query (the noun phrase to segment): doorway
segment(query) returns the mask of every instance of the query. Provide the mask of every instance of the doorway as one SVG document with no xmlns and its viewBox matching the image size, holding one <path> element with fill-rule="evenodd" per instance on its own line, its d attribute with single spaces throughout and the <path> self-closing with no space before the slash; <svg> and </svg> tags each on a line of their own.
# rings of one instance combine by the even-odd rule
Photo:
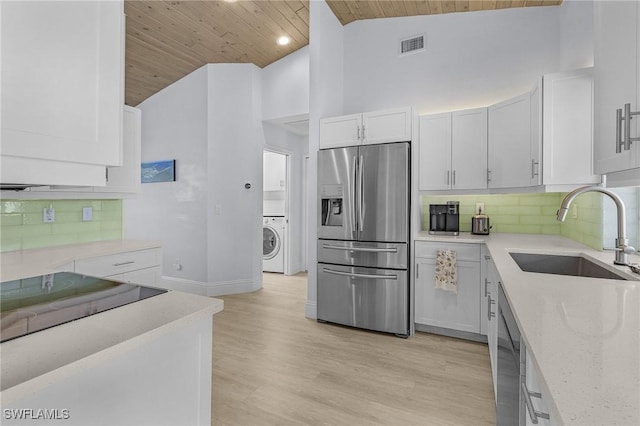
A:
<svg viewBox="0 0 640 426">
<path fill-rule="evenodd" d="M 290 175 L 291 165 L 289 153 L 271 149 L 263 149 L 263 271 L 291 275 L 291 248 L 290 215 L 291 205 L 290 201 L 291 185 Z"/>
</svg>

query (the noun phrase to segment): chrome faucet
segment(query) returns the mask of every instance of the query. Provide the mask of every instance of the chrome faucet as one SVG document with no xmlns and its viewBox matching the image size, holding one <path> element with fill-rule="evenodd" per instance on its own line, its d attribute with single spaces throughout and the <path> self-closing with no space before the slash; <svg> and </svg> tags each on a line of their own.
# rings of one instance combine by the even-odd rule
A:
<svg viewBox="0 0 640 426">
<path fill-rule="evenodd" d="M 602 187 L 590 186 L 579 188 L 567 194 L 563 200 L 557 214 L 557 221 L 564 222 L 570 205 L 575 198 L 579 195 L 588 192 L 599 192 L 607 195 L 615 202 L 617 209 L 617 228 L 616 249 L 614 264 L 623 265 L 628 265 L 629 261 L 628 254 L 635 254 L 635 248 L 629 246 L 629 242 L 626 236 L 626 216 L 624 203 L 618 195 Z"/>
</svg>

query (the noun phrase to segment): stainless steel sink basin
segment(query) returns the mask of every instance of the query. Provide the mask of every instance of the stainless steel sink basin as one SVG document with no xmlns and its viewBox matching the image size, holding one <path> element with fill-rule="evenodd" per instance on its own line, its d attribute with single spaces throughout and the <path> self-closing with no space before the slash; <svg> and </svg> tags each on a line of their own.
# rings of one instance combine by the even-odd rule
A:
<svg viewBox="0 0 640 426">
<path fill-rule="evenodd" d="M 550 255 L 544 254 L 522 253 L 509 253 L 522 271 L 529 272 L 574 276 L 594 278 L 598 278 L 622 280 L 627 280 L 626 276 L 611 271 L 581 256 Z"/>
</svg>

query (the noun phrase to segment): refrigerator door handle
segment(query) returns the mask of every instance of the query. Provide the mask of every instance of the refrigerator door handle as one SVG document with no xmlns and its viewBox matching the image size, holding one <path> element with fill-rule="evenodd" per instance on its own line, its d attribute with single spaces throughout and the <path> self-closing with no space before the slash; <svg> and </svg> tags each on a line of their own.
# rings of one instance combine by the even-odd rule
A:
<svg viewBox="0 0 640 426">
<path fill-rule="evenodd" d="M 364 197 L 364 176 L 363 178 L 364 170 L 364 158 L 361 154 L 359 157 L 358 173 L 359 185 L 358 201 L 359 201 L 358 209 L 359 217 L 359 222 L 358 227 L 359 231 L 363 231 L 364 217 L 365 210 Z"/>
<path fill-rule="evenodd" d="M 357 188 L 358 166 L 358 159 L 357 155 L 353 155 L 353 189 L 352 193 L 353 195 L 353 199 L 351 211 L 352 227 L 352 234 L 357 231 L 358 227 L 357 220 L 357 206 L 356 202 L 358 195 L 356 192 Z"/>
<path fill-rule="evenodd" d="M 397 253 L 398 251 L 397 247 L 388 248 L 356 247 L 351 247 L 339 246 L 327 244 L 323 244 L 323 249 L 331 249 L 347 251 L 360 252 L 388 253 Z"/>
<path fill-rule="evenodd" d="M 321 270 L 325 273 L 336 275 L 353 277 L 353 278 L 376 279 L 393 280 L 397 281 L 398 278 L 397 275 L 388 275 L 366 274 L 353 273 L 347 272 L 337 271 L 330 269 L 324 268 Z"/>
</svg>

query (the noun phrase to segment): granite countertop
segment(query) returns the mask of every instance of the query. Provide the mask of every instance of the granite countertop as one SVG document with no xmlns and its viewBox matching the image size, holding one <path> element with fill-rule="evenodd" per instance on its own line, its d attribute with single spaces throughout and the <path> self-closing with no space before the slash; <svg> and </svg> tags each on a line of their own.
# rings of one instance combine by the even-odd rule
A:
<svg viewBox="0 0 640 426">
<path fill-rule="evenodd" d="M 558 417 L 553 423 L 571 425 L 640 425 L 640 280 L 640 276 L 630 273 L 627 267 L 613 265 L 614 252 L 599 252 L 563 237 L 519 234 L 493 234 L 486 236 L 473 236 L 465 233 L 458 237 L 436 237 L 420 233 L 416 241 L 484 242 L 497 268 L 506 294 L 526 344 L 540 373 L 543 383 L 548 390 Z M 581 254 L 601 262 L 609 269 L 627 274 L 629 281 L 578 277 L 522 272 L 510 255 L 509 251 L 558 254 Z M 640 263 L 640 257 L 636 255 L 630 257 L 633 263 Z"/>
<path fill-rule="evenodd" d="M 52 382 L 86 369 L 99 367 L 103 361 L 151 341 L 161 335 L 211 316 L 223 310 L 224 302 L 218 299 L 174 291 L 169 291 L 162 294 L 60 325 L 35 333 L 5 342 L 0 345 L 0 387 L 3 403 L 7 404 Z M 3 281 L 56 272 L 58 267 L 74 260 L 129 251 L 162 247 L 158 242 L 121 240 L 8 252 L 0 254 Z"/>
</svg>

